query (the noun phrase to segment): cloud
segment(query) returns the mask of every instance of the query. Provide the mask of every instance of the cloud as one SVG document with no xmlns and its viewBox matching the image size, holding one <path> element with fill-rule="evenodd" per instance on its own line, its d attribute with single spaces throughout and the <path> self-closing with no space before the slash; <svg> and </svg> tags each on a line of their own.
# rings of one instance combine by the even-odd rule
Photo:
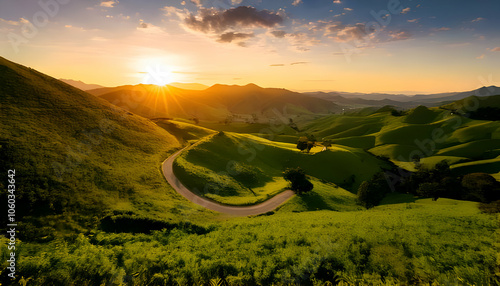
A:
<svg viewBox="0 0 500 286">
<path fill-rule="evenodd" d="M 303 3 L 303 1 L 301 0 L 294 0 L 292 4 L 293 6 L 297 6 Z"/>
<path fill-rule="evenodd" d="M 231 0 L 232 5 L 237 5 L 241 4 L 243 0 Z"/>
<path fill-rule="evenodd" d="M 447 47 L 451 48 L 455 48 L 467 46 L 471 45 L 471 43 L 469 42 L 461 42 L 463 43 L 448 44 Z"/>
<path fill-rule="evenodd" d="M 150 24 L 146 23 L 141 21 L 137 28 L 142 29 L 146 29 L 148 28 Z"/>
<path fill-rule="evenodd" d="M 100 4 L 101 7 L 105 7 L 110 8 L 115 7 L 113 6 L 117 4 L 120 2 L 113 0 L 109 0 L 111 1 L 102 1 Z"/>
<path fill-rule="evenodd" d="M 196 6 L 201 7 L 202 6 L 201 1 L 202 0 L 191 0 L 191 3 L 195 4 Z"/>
<path fill-rule="evenodd" d="M 16 26 L 21 25 L 21 24 L 29 22 L 29 21 L 23 18 L 19 18 L 21 19 L 19 21 L 15 21 L 7 20 L 0 18 L 0 23 L 4 23 L 9 25 Z"/>
<path fill-rule="evenodd" d="M 220 33 L 225 31 L 230 28 L 245 27 L 256 27 L 269 28 L 274 26 L 283 22 L 283 17 L 277 13 L 266 10 L 257 10 L 256 8 L 248 6 L 240 6 L 235 8 L 231 8 L 226 10 L 206 9 L 201 9 L 199 16 L 189 15 L 184 21 L 187 27 L 193 30 L 205 33 Z"/>
<path fill-rule="evenodd" d="M 277 31 L 272 31 L 271 33 L 274 37 L 279 38 L 284 38 L 286 35 L 287 34 L 286 31 L 280 30 L 275 30 Z"/>
<path fill-rule="evenodd" d="M 414 23 L 418 23 L 419 21 L 418 17 L 417 19 L 413 19 L 407 20 L 407 22 Z"/>
<path fill-rule="evenodd" d="M 343 3 L 339 0 L 334 0 L 333 3 L 336 4 L 340 4 Z"/>
<path fill-rule="evenodd" d="M 355 40 L 361 40 L 367 36 L 372 34 L 376 31 L 372 28 L 367 27 L 364 23 L 358 23 L 353 26 L 349 26 L 337 25 L 329 27 L 329 31 L 334 32 L 336 31 L 336 35 L 334 37 L 335 40 L 339 42 L 349 42 Z"/>
<path fill-rule="evenodd" d="M 491 51 L 498 52 L 500 52 L 500 47 L 496 47 L 492 49 L 491 50 Z"/>
<path fill-rule="evenodd" d="M 173 15 L 177 15 L 180 19 L 184 18 L 186 15 L 184 11 L 184 10 L 177 8 L 173 6 L 166 6 L 161 9 L 161 10 L 165 12 L 165 16 L 169 17 Z"/>
<path fill-rule="evenodd" d="M 480 59 L 481 60 L 485 58 L 485 54 L 483 54 L 477 57 L 476 58 L 476 59 Z"/>
<path fill-rule="evenodd" d="M 295 65 L 306 64 L 309 62 L 294 62 L 289 65 Z"/>
<path fill-rule="evenodd" d="M 448 31 L 452 29 L 447 27 L 446 27 L 442 27 L 440 28 L 436 28 L 430 29 L 433 31 Z"/>
<path fill-rule="evenodd" d="M 407 7 L 408 8 L 404 8 L 401 12 L 401 14 L 405 14 L 409 12 L 410 12 L 411 8 Z"/>
<path fill-rule="evenodd" d="M 397 32 L 393 32 L 388 35 L 394 40 L 405 40 L 411 38 L 412 34 L 407 31 L 399 31 Z"/>
<path fill-rule="evenodd" d="M 353 11 L 353 9 L 351 8 L 344 8 L 344 10 L 349 11 Z"/>
<path fill-rule="evenodd" d="M 272 64 L 269 66 L 274 67 L 281 67 L 286 65 L 283 64 Z"/>
<path fill-rule="evenodd" d="M 484 20 L 485 20 L 485 18 L 479 17 L 471 21 L 472 23 L 477 22 Z"/>
<path fill-rule="evenodd" d="M 239 33 L 229 32 L 227 33 L 221 34 L 219 37 L 218 42 L 225 43 L 230 43 L 236 40 L 243 40 L 249 38 L 254 37 L 254 34 L 252 33 Z"/>
</svg>

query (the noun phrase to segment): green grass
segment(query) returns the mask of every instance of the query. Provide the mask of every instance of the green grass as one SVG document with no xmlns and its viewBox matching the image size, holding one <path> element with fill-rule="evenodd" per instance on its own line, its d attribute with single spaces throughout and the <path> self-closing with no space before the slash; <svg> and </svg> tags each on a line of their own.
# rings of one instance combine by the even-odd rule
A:
<svg viewBox="0 0 500 286">
<path fill-rule="evenodd" d="M 358 211 L 364 208 L 356 204 L 356 195 L 336 185 L 330 183 L 326 183 L 316 179 L 311 179 L 311 181 L 314 185 L 314 189 L 309 193 L 299 196 L 295 196 L 292 198 L 285 204 L 278 209 L 278 213 L 295 212 L 303 212 L 323 210 L 329 210 L 342 212 L 345 211 Z"/>
<path fill-rule="evenodd" d="M 31 239 L 87 230 L 96 226 L 98 220 L 113 210 L 129 211 L 142 215 L 178 220 L 184 209 L 188 209 L 193 206 L 176 193 L 166 182 L 160 170 L 160 164 L 170 154 L 181 146 L 178 139 L 149 120 L 116 108 L 109 103 L 28 68 L 0 59 L 0 102 L 2 109 L 0 116 L 0 140 L 1 172 L 6 174 L 8 169 L 16 169 L 18 218 L 24 230 L 20 239 Z M 1 181 L 1 186 L 6 190 L 5 181 Z M 0 199 L 6 200 L 4 192 Z"/>
<path fill-rule="evenodd" d="M 141 234 L 118 234 L 98 232 L 88 236 L 79 235 L 70 243 L 58 241 L 43 245 L 22 243 L 19 249 L 19 275 L 31 278 L 34 285 L 95 285 L 121 282 L 126 277 L 133 280 L 136 285 L 163 283 L 167 285 L 197 285 L 209 283 L 211 279 L 224 278 L 231 285 L 323 285 L 327 281 L 334 283 L 343 281 L 358 285 L 406 285 L 423 284 L 495 285 L 493 278 L 497 264 L 496 242 L 497 222 L 489 215 L 479 214 L 475 203 L 441 199 L 434 201 L 426 199 L 412 202 L 403 196 L 402 203 L 385 204 L 370 210 L 345 212 L 317 211 L 294 213 L 286 210 L 288 204 L 299 206 L 297 202 L 291 201 L 279 211 L 273 215 L 237 219 L 205 226 L 209 233 L 199 235 L 180 229 L 157 231 L 151 235 Z M 2 249 L 2 261 L 7 253 Z"/>
<path fill-rule="evenodd" d="M 336 184 L 355 192 L 362 181 L 369 179 L 386 164 L 360 149 L 342 146 L 334 146 L 321 153 L 322 147 L 316 147 L 308 154 L 299 151 L 294 144 L 266 140 L 260 137 L 226 132 L 222 135 L 213 135 L 186 151 L 177 158 L 174 164 L 174 171 L 176 175 L 189 189 L 214 200 L 225 204 L 242 205 L 253 204 L 263 201 L 283 190 L 286 184 L 282 178 L 282 171 L 289 167 L 301 167 L 310 176 Z M 241 174 L 234 170 L 234 166 L 243 170 Z"/>
<path fill-rule="evenodd" d="M 228 132 L 243 133 L 272 134 L 271 136 L 286 135 L 292 135 L 296 134 L 296 131 L 279 121 L 275 124 L 269 124 L 259 123 L 251 124 L 253 123 L 235 122 L 227 124 L 211 121 L 201 121 L 199 125 L 206 128 L 214 130 Z"/>
<path fill-rule="evenodd" d="M 194 143 L 200 139 L 215 132 L 214 130 L 209 129 L 199 126 L 195 125 L 191 122 L 187 122 L 172 120 L 161 120 L 155 123 L 160 127 L 164 129 L 183 143 L 188 142 Z"/>
<path fill-rule="evenodd" d="M 361 115 L 350 114 L 345 116 L 335 115 L 325 117 L 311 122 L 304 131 L 312 134 L 319 138 L 330 139 L 334 144 L 365 149 L 374 155 L 388 157 L 392 162 L 401 167 L 410 170 L 414 170 L 410 155 L 420 155 L 423 164 L 431 167 L 441 160 L 448 160 L 451 165 L 467 162 L 478 161 L 477 165 L 469 162 L 466 168 L 458 164 L 456 170 L 472 172 L 487 172 L 495 175 L 499 170 L 494 163 L 484 164 L 480 161 L 494 158 L 500 155 L 500 122 L 474 120 L 451 114 L 446 109 L 418 107 L 409 111 L 406 115 L 398 117 L 391 116 L 390 112 L 374 113 L 368 113 Z M 497 100 L 497 96 L 482 100 L 481 104 Z"/>
</svg>

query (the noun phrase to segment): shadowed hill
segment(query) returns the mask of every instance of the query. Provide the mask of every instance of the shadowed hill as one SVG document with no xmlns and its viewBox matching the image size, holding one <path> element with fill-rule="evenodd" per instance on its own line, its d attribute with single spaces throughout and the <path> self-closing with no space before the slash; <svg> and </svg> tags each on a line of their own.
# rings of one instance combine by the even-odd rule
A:
<svg viewBox="0 0 500 286">
<path fill-rule="evenodd" d="M 315 113 L 324 114 L 339 111 L 340 107 L 333 103 L 322 99 L 312 98 L 302 94 L 283 89 L 262 88 L 252 84 L 244 86 L 215 85 L 205 90 L 198 91 L 181 89 L 171 86 L 162 87 L 151 85 L 125 86 L 113 88 L 91 90 L 89 92 L 119 106 L 123 107 L 132 112 L 149 118 L 160 117 L 172 117 L 191 118 L 195 117 L 205 120 L 223 120 L 234 114 L 249 116 L 253 114 L 263 116 L 267 113 L 276 114 L 304 114 Z M 123 103 L 133 103 L 127 105 Z"/>
<path fill-rule="evenodd" d="M 103 86 L 95 84 L 88 84 L 81 81 L 77 81 L 69 79 L 58 79 L 61 81 L 68 84 L 85 91 L 95 89 L 104 88 Z"/>
<path fill-rule="evenodd" d="M 179 140 L 147 119 L 134 115 L 107 102 L 53 78 L 31 69 L 0 58 L 0 103 L 1 107 L 0 140 L 1 174 L 7 174 L 7 169 L 16 169 L 16 193 L 18 218 L 23 224 L 23 237 L 30 239 L 56 233 L 48 230 L 57 223 L 58 228 L 75 230 L 95 223 L 97 219 L 110 210 L 144 213 L 158 213 L 165 217 L 172 216 L 170 211 L 175 205 L 184 203 L 165 182 L 157 166 L 176 148 L 180 147 Z M 0 199 L 6 202 L 5 191 Z M 5 179 L 0 184 L 6 190 Z"/>
</svg>

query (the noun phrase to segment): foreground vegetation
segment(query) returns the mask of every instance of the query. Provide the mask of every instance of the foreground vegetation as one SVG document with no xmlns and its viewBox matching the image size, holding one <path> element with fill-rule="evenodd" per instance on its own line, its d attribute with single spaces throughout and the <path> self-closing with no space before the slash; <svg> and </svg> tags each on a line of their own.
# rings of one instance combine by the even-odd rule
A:
<svg viewBox="0 0 500 286">
<path fill-rule="evenodd" d="M 218 278 L 225 280 L 230 285 L 329 285 L 343 281 L 351 285 L 410 284 L 438 283 L 442 285 L 498 285 L 496 248 L 497 222 L 492 216 L 479 213 L 476 203 L 441 199 L 436 202 L 429 199 L 417 200 L 403 195 L 392 195 L 386 204 L 367 211 L 338 212 L 324 211 L 297 213 L 279 210 L 273 215 L 250 218 L 233 219 L 226 222 L 199 226 L 196 230 L 184 227 L 154 231 L 150 234 L 132 233 L 115 234 L 98 231 L 86 236 L 81 234 L 65 240 L 56 240 L 46 244 L 22 243 L 19 252 L 19 276 L 31 280 L 27 285 L 157 285 L 205 285 Z M 7 255 L 3 249 L 1 260 L 5 261 Z"/>
</svg>

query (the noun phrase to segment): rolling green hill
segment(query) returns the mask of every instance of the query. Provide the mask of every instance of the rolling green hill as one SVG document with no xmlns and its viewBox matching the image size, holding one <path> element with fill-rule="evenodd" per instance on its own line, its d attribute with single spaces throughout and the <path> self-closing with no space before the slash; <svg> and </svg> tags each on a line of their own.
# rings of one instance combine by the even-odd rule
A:
<svg viewBox="0 0 500 286">
<path fill-rule="evenodd" d="M 181 146 L 177 138 L 152 122 L 114 106 L 105 101 L 27 67 L 21 66 L 0 58 L 0 103 L 1 107 L 0 122 L 0 141 L 1 173 L 6 175 L 8 169 L 16 169 L 18 219 L 25 230 L 21 235 L 25 238 L 37 238 L 54 235 L 66 231 L 83 231 L 96 226 L 97 221 L 111 211 L 131 212 L 142 215 L 152 215 L 163 218 L 176 218 L 175 212 L 193 206 L 176 194 L 165 181 L 160 171 L 160 163 L 174 150 Z M 6 180 L 0 181 L 2 189 L 6 189 Z M 2 192 L 1 200 L 6 201 L 6 194 Z M 190 129 L 180 126 L 185 132 L 190 133 Z M 6 216 L 2 216 L 3 223 Z"/>
<path fill-rule="evenodd" d="M 362 148 L 375 155 L 387 157 L 400 166 L 407 169 L 413 170 L 412 158 L 420 157 L 423 164 L 431 167 L 442 160 L 448 160 L 452 168 L 461 175 L 465 169 L 456 164 L 467 163 L 467 172 L 479 171 L 494 174 L 499 173 L 500 169 L 497 164 L 482 164 L 482 160 L 493 159 L 500 155 L 498 150 L 500 145 L 500 122 L 494 121 L 474 120 L 446 110 L 456 106 L 462 108 L 467 99 L 447 105 L 442 108 L 428 108 L 420 106 L 407 112 L 402 116 L 393 116 L 390 112 L 376 113 L 365 115 L 334 115 L 316 120 L 310 123 L 304 128 L 304 132 L 308 132 L 323 140 L 327 139 L 338 145 Z M 481 98 L 481 106 L 493 105 L 500 97 L 495 96 Z M 477 169 L 473 168 L 477 164 Z"/>
<path fill-rule="evenodd" d="M 383 167 L 388 167 L 385 162 L 377 159 L 360 149 L 343 146 L 330 147 L 324 152 L 321 147 L 315 147 L 310 154 L 302 153 L 296 148 L 296 144 L 277 142 L 250 135 L 225 132 L 207 138 L 183 153 L 176 161 L 174 165 L 174 172 L 187 187 L 207 197 L 222 203 L 240 205 L 258 203 L 282 191 L 288 185 L 282 177 L 282 173 L 286 168 L 301 167 L 309 175 L 317 179 L 333 183 L 355 192 L 361 182 L 369 179 Z"/>
</svg>

